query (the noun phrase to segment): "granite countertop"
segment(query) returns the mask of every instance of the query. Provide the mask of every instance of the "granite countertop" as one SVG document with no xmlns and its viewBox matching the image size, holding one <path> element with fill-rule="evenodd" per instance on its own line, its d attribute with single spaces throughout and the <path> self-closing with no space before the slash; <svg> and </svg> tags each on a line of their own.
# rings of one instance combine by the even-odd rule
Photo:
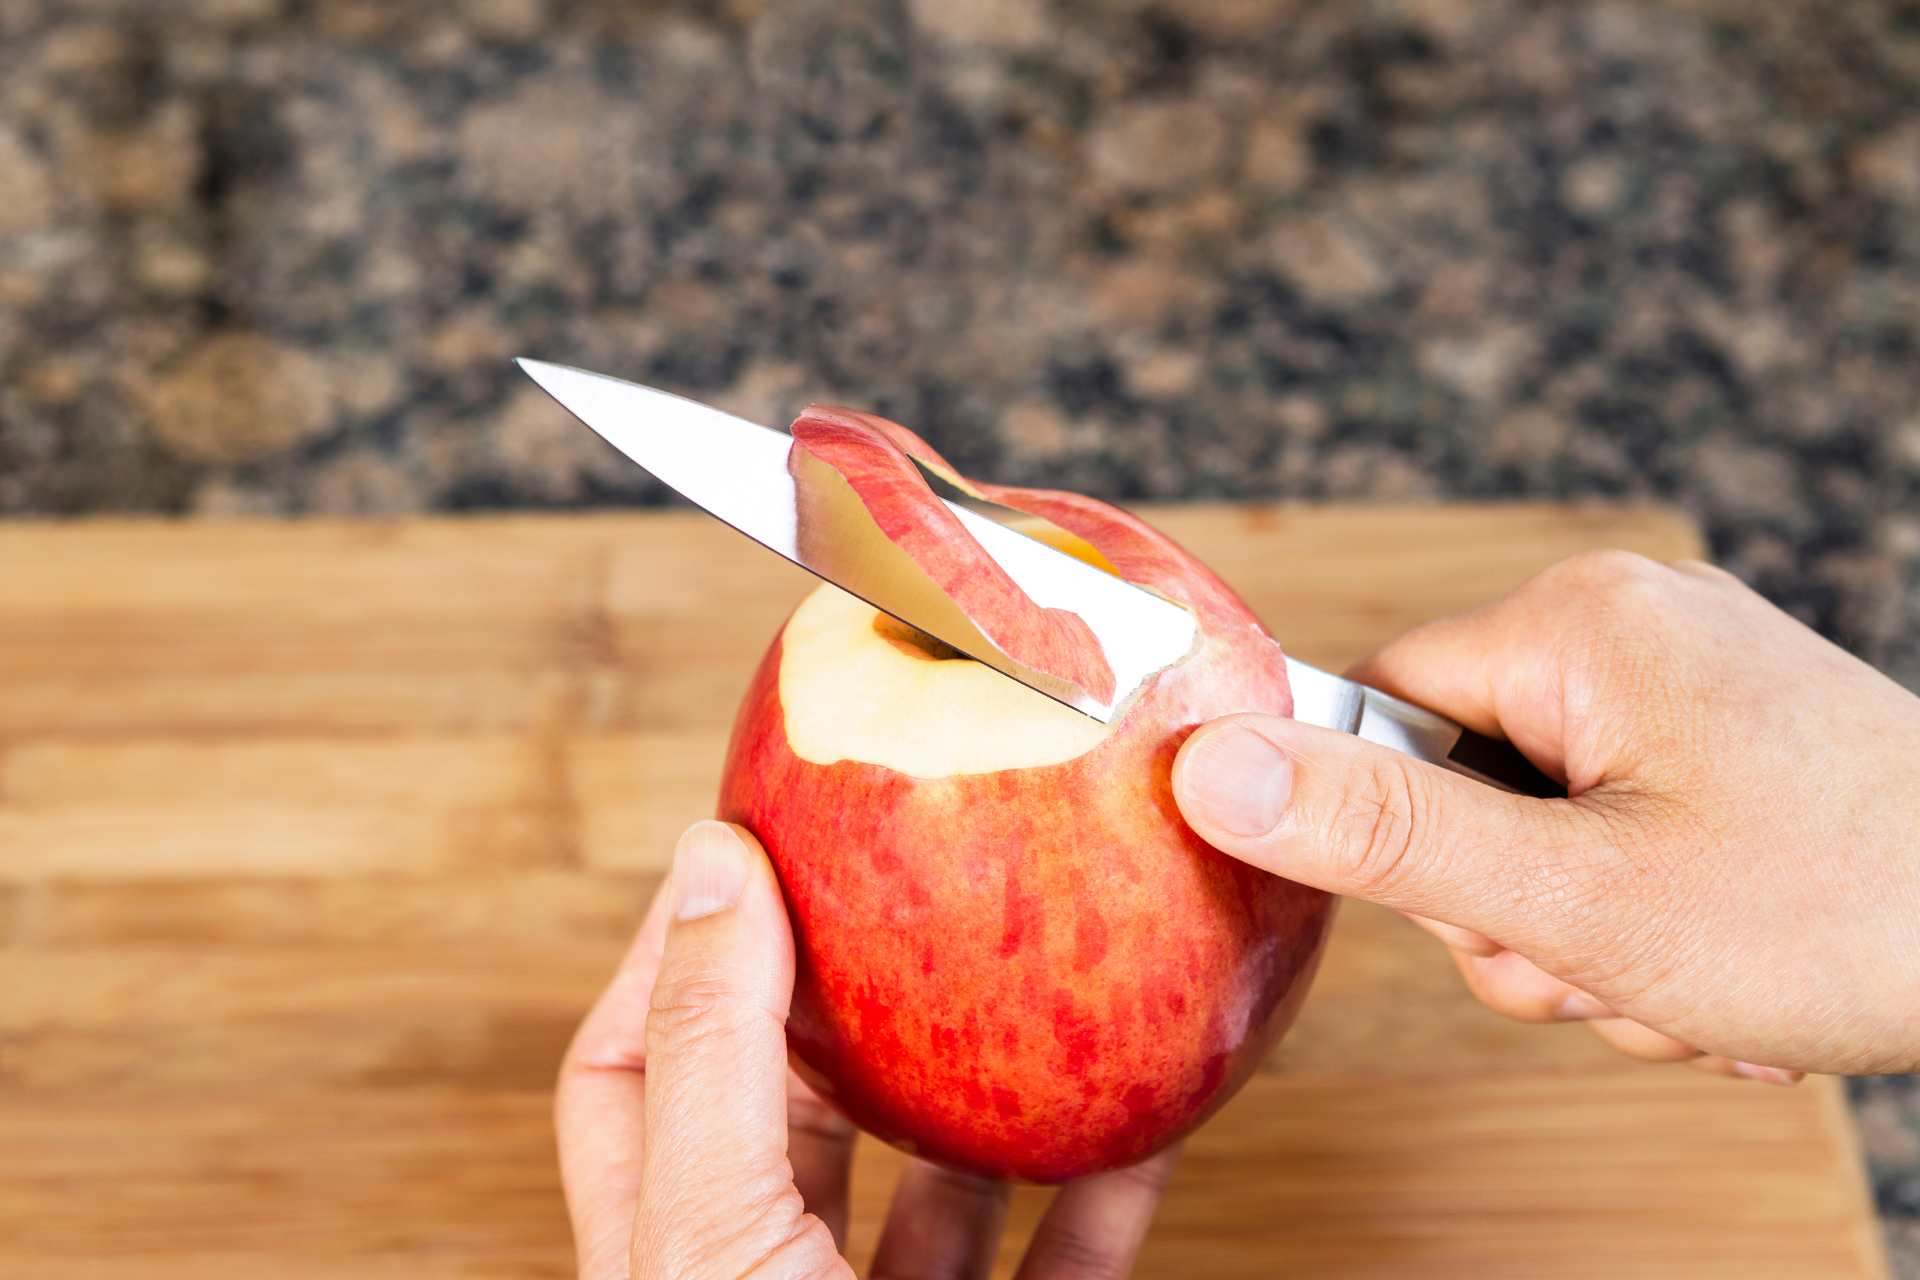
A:
<svg viewBox="0 0 1920 1280">
<path fill-rule="evenodd" d="M 370 513 L 657 502 L 664 495 L 562 416 L 506 362 L 527 353 L 634 376 L 777 422 L 812 398 L 846 402 L 899 418 L 976 475 L 1120 498 L 1648 497 L 1679 503 L 1702 520 L 1720 563 L 1912 687 L 1920 684 L 1920 19 L 1912 0 L 1672 0 L 1668 3 L 1490 0 L 717 0 L 713 4 L 496 0 L 405 7 L 380 0 L 200 0 L 196 3 L 0 1 L 0 512 Z M 1920 1096 L 1898 1079 L 1855 1091 L 1904 1275 L 1920 1276 Z"/>
</svg>

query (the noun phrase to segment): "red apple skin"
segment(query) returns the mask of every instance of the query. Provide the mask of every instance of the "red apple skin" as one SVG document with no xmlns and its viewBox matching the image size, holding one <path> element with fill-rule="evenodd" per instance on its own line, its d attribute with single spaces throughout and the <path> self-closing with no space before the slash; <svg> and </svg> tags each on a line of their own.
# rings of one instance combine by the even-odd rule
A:
<svg viewBox="0 0 1920 1280">
<path fill-rule="evenodd" d="M 1265 1058 L 1296 1015 L 1319 960 L 1334 902 L 1325 893 L 1257 871 L 1206 846 L 1182 821 L 1171 794 L 1170 766 L 1183 740 L 1200 722 L 1237 710 L 1291 713 L 1283 657 L 1252 613 L 1218 579 L 1165 537 L 1127 514 L 1076 495 L 979 486 L 991 499 L 1037 513 L 1091 541 L 1127 578 L 1189 605 L 1199 618 L 1202 643 L 1187 661 L 1160 673 L 1094 750 L 1056 765 L 927 779 L 852 760 L 821 766 L 790 749 L 780 697 L 781 640 L 765 655 L 735 721 L 718 814 L 757 833 L 780 875 L 794 924 L 798 969 L 787 1040 L 797 1068 L 857 1124 L 887 1142 L 963 1172 L 1048 1184 L 1133 1164 L 1179 1140 L 1228 1099 Z"/>
<path fill-rule="evenodd" d="M 1075 683 L 1102 703 L 1112 702 L 1116 680 L 1091 629 L 1076 613 L 1037 606 L 973 538 L 949 508 L 935 500 L 907 454 L 892 437 L 863 422 L 804 415 L 792 425 L 796 443 L 847 477 L 858 477 L 858 494 L 886 537 L 910 556 L 1003 653 L 1028 667 Z"/>
</svg>

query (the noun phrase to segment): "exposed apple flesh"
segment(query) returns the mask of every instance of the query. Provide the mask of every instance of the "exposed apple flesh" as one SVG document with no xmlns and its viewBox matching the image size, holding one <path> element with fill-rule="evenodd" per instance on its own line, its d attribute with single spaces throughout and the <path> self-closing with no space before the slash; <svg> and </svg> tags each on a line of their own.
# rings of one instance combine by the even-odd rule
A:
<svg viewBox="0 0 1920 1280">
<path fill-rule="evenodd" d="M 821 421 L 876 434 L 966 490 L 1052 521 L 1051 540 L 1193 609 L 1202 638 L 1187 660 L 1158 674 L 1108 727 L 919 636 L 831 586 L 810 595 L 775 639 L 740 708 L 723 780 L 719 814 L 757 833 L 779 871 L 794 921 L 799 969 L 787 1037 L 796 1066 L 859 1125 L 892 1144 L 966 1171 L 1049 1184 L 1133 1163 L 1181 1138 L 1234 1092 L 1291 1023 L 1317 962 L 1332 904 L 1326 894 L 1258 872 L 1205 846 L 1183 823 L 1172 799 L 1168 771 L 1182 740 L 1200 722 L 1233 710 L 1291 711 L 1282 656 L 1255 618 L 1212 574 L 1138 519 L 1079 496 L 970 484 L 903 428 L 865 415 L 813 407 L 796 427 Z M 856 492 L 868 478 L 842 454 Z"/>
</svg>

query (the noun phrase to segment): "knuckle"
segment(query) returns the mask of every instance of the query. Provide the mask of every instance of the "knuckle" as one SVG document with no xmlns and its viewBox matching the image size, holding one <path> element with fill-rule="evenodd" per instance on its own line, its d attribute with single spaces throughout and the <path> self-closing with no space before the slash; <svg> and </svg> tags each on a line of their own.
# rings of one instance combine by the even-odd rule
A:
<svg viewBox="0 0 1920 1280">
<path fill-rule="evenodd" d="M 856 1131 L 852 1122 L 808 1090 L 802 1093 L 790 1090 L 787 1099 L 789 1130 L 834 1142 L 850 1142 Z"/>
<path fill-rule="evenodd" d="M 925 1177 L 931 1182 L 940 1185 L 950 1198 L 973 1201 L 985 1205 L 996 1205 L 1009 1199 L 1011 1194 L 1010 1184 L 988 1177 L 966 1173 L 925 1162 L 923 1168 Z"/>
<path fill-rule="evenodd" d="M 703 1042 L 727 1036 L 742 1024 L 746 1011 L 725 974 L 715 971 L 696 971 L 656 984 L 650 1000 L 646 1029 L 649 1056 L 684 1051 Z"/>
<path fill-rule="evenodd" d="M 1684 609 L 1675 607 L 1684 579 L 1674 571 L 1636 553 L 1618 550 L 1582 552 L 1550 570 L 1541 605 L 1552 626 L 1547 646 L 1565 689 L 1569 735 L 1596 734 L 1582 742 L 1605 742 L 1609 756 L 1629 747 L 1606 727 L 1626 722 L 1651 728 L 1676 723 L 1668 713 L 1684 713 L 1685 707 L 1673 704 L 1678 689 L 1671 677 L 1676 652 L 1693 652 L 1697 638 L 1689 633 Z M 1649 717 L 1639 714 L 1641 707 L 1655 706 L 1664 714 Z"/>
<path fill-rule="evenodd" d="M 1170 1182 L 1177 1165 L 1177 1150 L 1171 1158 L 1155 1158 L 1117 1171 L 1111 1175 L 1120 1185 L 1156 1198 L 1162 1194 Z"/>
<path fill-rule="evenodd" d="M 1670 570 L 1637 553 L 1610 549 L 1584 552 L 1569 562 L 1573 574 L 1572 587 L 1605 611 L 1616 616 L 1639 617 L 1656 608 L 1669 586 Z"/>
<path fill-rule="evenodd" d="M 1698 559 L 1683 559 L 1671 563 L 1668 567 L 1675 571 L 1700 580 L 1724 586 L 1746 590 L 1745 585 L 1737 576 L 1718 566 Z"/>
<path fill-rule="evenodd" d="M 1050 1276 L 1071 1277 L 1075 1280 L 1121 1280 L 1130 1272 L 1129 1257 L 1115 1250 L 1112 1240 L 1076 1225 L 1056 1231 L 1045 1240 L 1042 1273 Z"/>
<path fill-rule="evenodd" d="M 1487 961 L 1463 967 L 1470 990 L 1483 1004 L 1504 1016 L 1523 1022 L 1549 1022 L 1558 1020 L 1556 1011 L 1573 990 L 1566 984 L 1547 975 L 1519 954 L 1509 951 Z"/>
<path fill-rule="evenodd" d="M 1617 1051 L 1636 1060 L 1654 1063 L 1682 1062 L 1703 1056 L 1701 1051 L 1683 1042 L 1628 1018 L 1591 1021 L 1587 1024 L 1599 1037 Z"/>
<path fill-rule="evenodd" d="M 1593 590 L 1607 590 L 1630 588 L 1633 584 L 1652 580 L 1661 573 L 1661 565 L 1638 553 L 1618 549 L 1602 548 L 1580 552 L 1559 563 L 1550 573 Z"/>
<path fill-rule="evenodd" d="M 1639 616 L 1656 607 L 1658 599 L 1670 589 L 1673 571 L 1637 553 L 1615 549 L 1599 549 L 1581 552 L 1558 563 L 1534 578 L 1525 589 L 1537 599 L 1552 602 L 1555 609 L 1571 604 L 1576 608 L 1583 606 L 1598 613 L 1615 616 Z"/>
<path fill-rule="evenodd" d="M 1336 822 L 1335 855 L 1341 860 L 1337 870 L 1344 882 L 1362 896 L 1386 896 L 1406 881 L 1420 834 L 1432 822 L 1434 805 L 1430 785 L 1409 767 L 1409 762 L 1391 751 L 1371 752 L 1366 766 L 1342 796 Z"/>
</svg>

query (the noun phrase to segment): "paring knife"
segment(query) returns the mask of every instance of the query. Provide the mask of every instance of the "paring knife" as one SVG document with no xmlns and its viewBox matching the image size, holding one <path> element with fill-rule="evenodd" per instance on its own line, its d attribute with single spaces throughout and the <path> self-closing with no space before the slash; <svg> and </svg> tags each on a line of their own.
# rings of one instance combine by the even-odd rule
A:
<svg viewBox="0 0 1920 1280">
<path fill-rule="evenodd" d="M 1098 700 L 1076 684 L 1024 666 L 1001 653 L 879 528 L 843 479 L 803 450 L 790 468 L 792 437 L 682 397 L 604 375 L 525 358 L 519 366 L 585 425 L 681 495 L 757 542 L 883 611 L 1023 683 L 1105 724 L 1141 683 L 1189 653 L 1196 626 L 1188 611 L 954 502 L 947 504 L 971 534 L 1036 604 L 1077 613 L 1099 641 L 1117 684 L 1111 700 Z M 1536 796 L 1563 796 L 1567 793 L 1508 743 L 1484 737 L 1430 711 L 1287 657 L 1295 718 L 1356 735 L 1509 791 Z"/>
</svg>

